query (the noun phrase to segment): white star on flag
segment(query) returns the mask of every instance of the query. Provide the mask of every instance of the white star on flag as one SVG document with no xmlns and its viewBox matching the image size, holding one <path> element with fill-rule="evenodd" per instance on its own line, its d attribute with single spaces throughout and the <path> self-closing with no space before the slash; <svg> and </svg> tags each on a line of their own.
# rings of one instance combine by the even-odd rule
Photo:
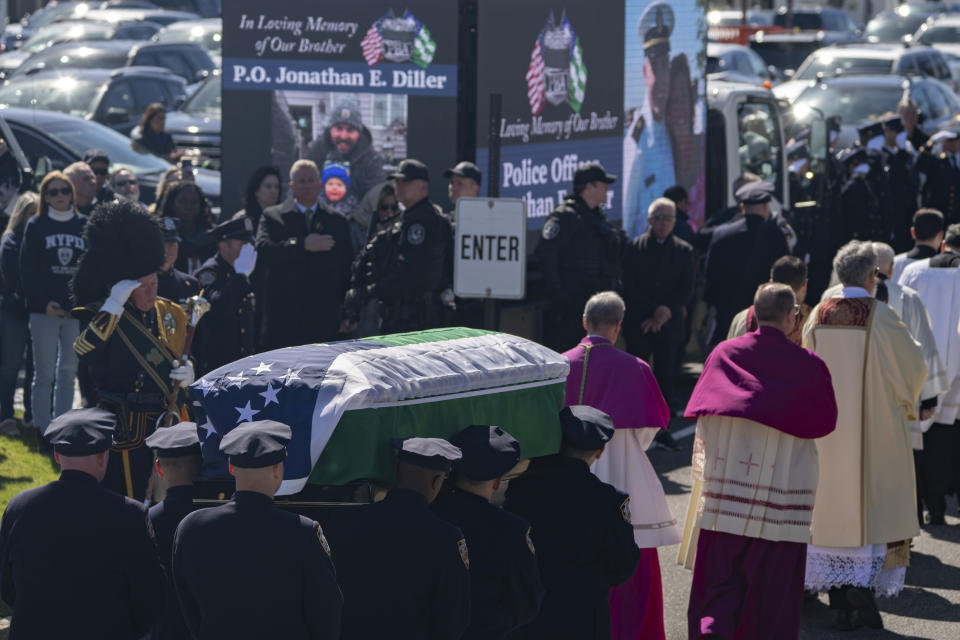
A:
<svg viewBox="0 0 960 640">
<path fill-rule="evenodd" d="M 291 368 L 288 368 L 286 373 L 281 378 L 285 384 L 291 382 L 292 380 L 296 380 L 300 379 L 298 374 L 304 369 L 302 367 L 294 372 Z"/>
<path fill-rule="evenodd" d="M 242 375 L 242 371 L 235 376 L 226 376 L 226 379 L 231 382 L 226 386 L 236 385 L 238 388 L 242 386 L 242 383 L 248 379 Z"/>
<path fill-rule="evenodd" d="M 252 421 L 253 417 L 261 411 L 255 410 L 251 408 L 249 399 L 244 407 L 235 407 L 235 410 L 239 413 L 239 417 L 237 419 L 237 424 Z"/>
<path fill-rule="evenodd" d="M 202 393 L 204 398 L 206 398 L 208 393 L 213 390 L 216 386 L 214 382 L 205 378 L 201 378 L 201 380 L 199 381 Z"/>
<path fill-rule="evenodd" d="M 213 426 L 211 422 L 207 419 L 206 421 L 198 425 L 198 429 L 203 430 L 204 434 L 204 439 L 210 435 L 213 431 Z"/>
<path fill-rule="evenodd" d="M 274 389 L 271 384 L 268 384 L 267 390 L 265 392 L 258 394 L 265 399 L 264 409 L 272 403 L 280 404 L 277 399 L 277 393 L 283 388 L 281 387 Z"/>
<path fill-rule="evenodd" d="M 259 375 L 265 372 L 270 372 L 273 364 L 274 363 L 266 364 L 261 361 L 258 367 L 250 369 L 250 371 L 258 375 Z"/>
</svg>

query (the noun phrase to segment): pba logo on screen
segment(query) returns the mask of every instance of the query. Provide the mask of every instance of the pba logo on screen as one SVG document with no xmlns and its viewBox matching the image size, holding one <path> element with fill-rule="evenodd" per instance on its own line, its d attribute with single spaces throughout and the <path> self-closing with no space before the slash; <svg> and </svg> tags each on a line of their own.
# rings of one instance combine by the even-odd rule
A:
<svg viewBox="0 0 960 640">
<path fill-rule="evenodd" d="M 545 100 L 556 106 L 567 103 L 575 113 L 579 113 L 584 99 L 587 77 L 587 69 L 583 59 L 583 53 L 580 41 L 564 11 L 558 25 L 555 20 L 552 10 L 545 25 L 538 35 L 531 55 L 529 67 L 526 75 L 528 99 L 533 116 L 541 113 Z"/>
<path fill-rule="evenodd" d="M 368 65 L 372 67 L 384 61 L 395 63 L 413 63 L 425 69 L 429 66 L 436 54 L 436 44 L 426 26 L 415 17 L 410 11 L 406 11 L 403 16 L 396 16 L 392 9 L 372 24 L 361 43 L 363 55 Z"/>
</svg>

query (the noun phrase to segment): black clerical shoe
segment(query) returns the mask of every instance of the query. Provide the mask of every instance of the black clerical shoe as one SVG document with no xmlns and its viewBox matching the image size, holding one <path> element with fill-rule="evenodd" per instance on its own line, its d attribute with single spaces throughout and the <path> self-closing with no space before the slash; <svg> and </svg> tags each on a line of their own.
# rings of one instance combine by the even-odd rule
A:
<svg viewBox="0 0 960 640">
<path fill-rule="evenodd" d="M 667 430 L 659 429 L 654 438 L 654 443 L 657 447 L 672 451 L 680 451 L 680 445 Z"/>
<path fill-rule="evenodd" d="M 931 513 L 929 516 L 929 520 L 928 524 L 932 526 L 939 526 L 946 525 L 945 519 L 945 515 L 941 513 L 937 514 Z"/>
<path fill-rule="evenodd" d="M 883 629 L 884 627 L 872 590 L 864 589 L 854 587 L 847 590 L 846 595 L 847 600 L 855 609 L 855 621 L 872 629 Z"/>
<path fill-rule="evenodd" d="M 836 611 L 835 621 L 833 627 L 835 629 L 839 631 L 853 631 L 859 627 L 854 620 L 853 611 L 842 609 Z"/>
</svg>

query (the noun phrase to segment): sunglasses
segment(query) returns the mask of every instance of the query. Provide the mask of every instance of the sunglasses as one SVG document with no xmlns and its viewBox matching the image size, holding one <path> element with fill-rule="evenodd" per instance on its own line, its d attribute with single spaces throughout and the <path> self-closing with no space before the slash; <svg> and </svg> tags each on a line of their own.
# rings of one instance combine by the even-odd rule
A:
<svg viewBox="0 0 960 640">
<path fill-rule="evenodd" d="M 117 188 L 123 188 L 129 186 L 138 186 L 138 180 L 118 180 L 114 183 Z"/>
<path fill-rule="evenodd" d="M 51 188 L 47 189 L 45 193 L 49 197 L 55 197 L 59 195 L 65 196 L 72 195 L 73 191 L 70 187 L 66 187 L 58 189 L 56 188 Z"/>
<path fill-rule="evenodd" d="M 101 176 L 105 176 L 109 173 L 108 169 L 104 168 L 92 168 L 93 173 L 96 175 Z"/>
<path fill-rule="evenodd" d="M 378 209 L 381 211 L 399 211 L 399 204 L 382 204 L 384 205 L 379 205 Z"/>
</svg>

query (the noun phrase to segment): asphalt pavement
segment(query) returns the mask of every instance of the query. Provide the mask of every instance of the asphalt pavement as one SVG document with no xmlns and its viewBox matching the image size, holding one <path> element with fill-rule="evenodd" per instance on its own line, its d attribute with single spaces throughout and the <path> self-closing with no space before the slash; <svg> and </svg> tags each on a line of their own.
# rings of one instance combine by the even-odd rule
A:
<svg viewBox="0 0 960 640">
<path fill-rule="evenodd" d="M 946 526 L 924 526 L 920 536 L 913 541 L 905 588 L 898 596 L 877 600 L 885 625 L 885 630 L 860 629 L 854 632 L 842 632 L 831 629 L 833 614 L 827 606 L 826 596 L 805 603 L 800 638 L 806 640 L 909 638 L 931 640 L 960 640 L 960 525 L 956 501 L 949 504 Z M 678 440 L 682 450 L 675 452 L 658 449 L 649 451 L 648 455 L 660 478 L 672 512 L 681 524 L 686 513 L 691 485 L 692 421 L 676 417 L 671 424 L 671 433 L 685 436 Z M 664 601 L 664 617 L 667 640 L 684 640 L 688 639 L 686 615 L 692 573 L 676 563 L 677 545 L 659 549 Z M 770 640 L 777 640 L 776 630 L 771 630 Z M 692 387 L 693 374 L 685 391 Z"/>
</svg>

